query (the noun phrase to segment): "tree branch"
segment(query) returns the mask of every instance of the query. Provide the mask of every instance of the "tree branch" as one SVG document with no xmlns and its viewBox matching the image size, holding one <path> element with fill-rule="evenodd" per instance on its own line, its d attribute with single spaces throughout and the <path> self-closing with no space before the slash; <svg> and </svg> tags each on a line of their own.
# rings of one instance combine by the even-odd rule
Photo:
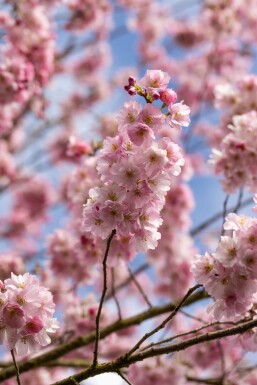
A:
<svg viewBox="0 0 257 385">
<path fill-rule="evenodd" d="M 141 352 L 133 355 L 124 354 L 115 360 L 114 361 L 102 364 L 99 364 L 95 367 L 91 366 L 91 367 L 74 375 L 73 377 L 80 381 L 90 378 L 103 373 L 110 372 L 116 372 L 121 369 L 127 367 L 137 362 L 142 361 L 148 358 L 176 352 L 184 350 L 192 346 L 200 344 L 204 342 L 216 340 L 233 335 L 240 334 L 257 326 L 257 319 L 245 322 L 230 328 L 208 333 L 198 336 L 163 347 L 153 348 L 145 352 Z M 68 378 L 61 381 L 56 382 L 51 385 L 71 385 L 70 378 Z"/>
<path fill-rule="evenodd" d="M 107 264 L 107 259 L 111 243 L 112 240 L 116 233 L 116 230 L 114 229 L 107 240 L 107 244 L 105 253 L 104 258 L 102 263 L 103 267 L 103 286 L 102 293 L 97 313 L 96 318 L 96 332 L 95 345 L 93 361 L 93 366 L 97 366 L 98 347 L 100 336 L 100 321 L 101 313 L 106 293 L 107 289 L 107 267 L 106 262 Z"/>
<path fill-rule="evenodd" d="M 164 321 L 150 332 L 145 334 L 138 342 L 127 354 L 129 356 L 133 354 L 136 350 L 138 350 L 144 341 L 159 331 L 166 326 L 167 323 L 172 319 L 173 319 L 179 310 L 194 291 L 195 291 L 202 286 L 200 285 L 195 285 L 194 287 L 190 288 L 186 294 L 183 298 L 174 309 L 170 315 L 166 318 L 165 317 Z"/>
<path fill-rule="evenodd" d="M 20 373 L 26 372 L 33 369 L 43 366 L 47 366 L 50 362 L 59 358 L 70 352 L 80 348 L 86 346 L 95 341 L 95 331 L 85 336 L 81 336 L 69 341 L 54 349 L 29 360 L 19 362 L 19 369 Z M 101 330 L 100 335 L 100 340 L 111 334 L 120 330 L 125 329 L 131 326 L 138 325 L 149 319 L 162 315 L 175 309 L 176 305 L 177 304 L 170 303 L 163 305 L 154 307 L 129 318 L 117 321 Z M 200 300 L 207 298 L 208 294 L 206 292 L 202 291 L 194 294 L 185 302 L 183 306 L 187 306 Z M 0 381 L 8 379 L 14 376 L 16 372 L 13 366 L 0 370 Z"/>
<path fill-rule="evenodd" d="M 139 274 L 144 271 L 150 267 L 148 263 L 145 263 L 140 266 L 133 272 L 134 276 L 138 275 Z M 116 286 L 115 291 L 116 289 L 116 292 L 125 287 L 132 281 L 132 279 L 130 275 L 128 278 L 123 281 L 123 282 Z M 107 300 L 111 299 L 113 295 L 112 291 L 108 293 L 107 292 L 106 299 Z"/>
<path fill-rule="evenodd" d="M 220 212 L 214 215 L 190 231 L 190 234 L 192 237 L 196 235 L 202 231 L 210 225 L 214 223 L 223 217 L 223 211 Z M 249 205 L 253 203 L 253 199 L 252 197 L 245 200 L 245 201 L 241 203 L 240 208 L 242 208 Z M 234 212 L 237 207 L 232 207 L 227 210 L 227 212 Z"/>
<path fill-rule="evenodd" d="M 137 280 L 135 276 L 129 266 L 127 266 L 128 271 L 131 279 L 135 285 L 142 296 L 147 305 L 148 305 L 151 309 L 152 305 L 150 301 L 145 293 L 143 289 Z"/>
<path fill-rule="evenodd" d="M 115 272 L 113 266 L 111 269 L 111 286 L 112 296 L 116 305 L 118 314 L 118 320 L 121 320 L 122 318 L 121 310 L 118 299 L 116 295 L 115 286 Z"/>
</svg>

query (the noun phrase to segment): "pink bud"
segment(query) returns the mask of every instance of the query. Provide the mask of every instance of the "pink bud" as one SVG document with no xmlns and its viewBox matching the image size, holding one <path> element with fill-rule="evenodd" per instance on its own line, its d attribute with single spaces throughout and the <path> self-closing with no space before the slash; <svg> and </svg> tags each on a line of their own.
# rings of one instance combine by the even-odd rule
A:
<svg viewBox="0 0 257 385">
<path fill-rule="evenodd" d="M 134 86 L 136 83 L 136 79 L 134 77 L 130 76 L 128 79 L 128 82 L 130 86 Z"/>
<path fill-rule="evenodd" d="M 158 100 L 160 96 L 160 95 L 157 91 L 153 91 L 151 94 L 153 100 Z"/>
<path fill-rule="evenodd" d="M 168 105 L 175 102 L 177 100 L 177 96 L 176 92 L 171 89 L 165 89 L 167 90 L 160 91 L 160 98 L 162 102 Z"/>
<path fill-rule="evenodd" d="M 95 318 L 98 310 L 98 306 L 94 305 L 96 306 L 92 306 L 88 309 L 88 313 L 90 317 Z"/>
<path fill-rule="evenodd" d="M 128 91 L 129 95 L 131 95 L 132 96 L 137 94 L 137 92 L 135 88 L 136 87 L 130 87 L 130 89 Z"/>
</svg>

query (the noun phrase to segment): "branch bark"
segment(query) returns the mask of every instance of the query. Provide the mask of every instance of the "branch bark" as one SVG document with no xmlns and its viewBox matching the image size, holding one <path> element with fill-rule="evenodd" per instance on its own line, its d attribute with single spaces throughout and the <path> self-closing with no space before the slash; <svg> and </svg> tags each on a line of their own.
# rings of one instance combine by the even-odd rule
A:
<svg viewBox="0 0 257 385">
<path fill-rule="evenodd" d="M 204 342 L 218 340 L 222 338 L 234 335 L 240 334 L 257 326 L 257 319 L 242 323 L 237 326 L 213 332 L 210 332 L 203 335 L 198 336 L 163 347 L 155 348 L 150 349 L 147 351 L 139 353 L 129 356 L 126 353 L 115 360 L 109 363 L 99 364 L 95 367 L 92 366 L 87 369 L 80 372 L 72 376 L 77 380 L 81 381 L 95 376 L 103 373 L 112 372 L 116 372 L 123 368 L 128 367 L 132 364 L 137 362 L 142 361 L 148 358 L 181 351 L 193 346 L 200 344 Z M 56 382 L 51 385 L 71 385 L 70 377 L 60 381 Z"/>
<path fill-rule="evenodd" d="M 58 359 L 62 357 L 66 354 L 89 344 L 95 341 L 96 334 L 93 332 L 85 336 L 81 336 L 69 341 L 54 349 L 24 362 L 18 362 L 20 374 L 36 368 L 44 366 L 48 366 L 50 362 Z M 102 329 L 100 333 L 100 339 L 102 339 L 114 332 L 127 328 L 131 326 L 138 325 L 149 319 L 153 318 L 174 310 L 177 304 L 170 303 L 165 305 L 153 307 L 132 317 L 118 321 Z M 203 291 L 204 292 L 198 292 L 193 295 L 184 303 L 184 307 L 208 297 L 207 293 Z M 12 377 L 16 374 L 14 366 L 11 366 L 0 371 L 0 381 L 8 379 Z"/>
</svg>

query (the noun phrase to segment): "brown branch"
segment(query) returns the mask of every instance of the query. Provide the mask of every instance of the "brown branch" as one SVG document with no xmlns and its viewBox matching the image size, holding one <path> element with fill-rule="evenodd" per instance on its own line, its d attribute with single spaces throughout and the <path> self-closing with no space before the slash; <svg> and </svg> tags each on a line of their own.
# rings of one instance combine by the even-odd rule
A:
<svg viewBox="0 0 257 385">
<path fill-rule="evenodd" d="M 238 197 L 238 201 L 234 209 L 234 213 L 238 214 L 237 213 L 240 208 L 242 203 L 243 193 L 243 188 L 240 188 Z"/>
<path fill-rule="evenodd" d="M 115 302 L 118 314 L 118 320 L 121 320 L 122 318 L 121 310 L 120 305 L 118 299 L 116 295 L 115 284 L 115 271 L 113 267 L 111 269 L 111 286 L 112 296 Z"/>
<path fill-rule="evenodd" d="M 222 385 L 222 383 L 223 379 L 221 378 L 211 379 L 213 378 L 200 378 L 189 376 L 186 377 L 187 381 L 203 384 L 210 385 Z"/>
<path fill-rule="evenodd" d="M 150 267 L 148 263 L 144 263 L 144 264 L 140 266 L 133 272 L 134 276 L 138 275 L 139 274 L 144 271 Z M 120 284 L 115 288 L 116 292 L 127 286 L 131 281 L 132 279 L 130 275 L 129 277 Z M 106 296 L 106 300 L 108 300 L 112 298 L 112 292 L 108 292 Z"/>
<path fill-rule="evenodd" d="M 163 339 L 157 342 L 153 342 L 150 344 L 144 347 L 141 351 L 144 351 L 154 346 L 158 346 L 168 342 L 170 342 L 180 337 L 183 337 L 191 334 L 195 334 L 201 331 L 210 327 L 223 325 L 227 324 L 229 325 L 230 324 L 234 325 L 237 323 L 231 322 L 222 322 L 217 321 L 209 324 L 205 324 L 205 325 L 199 328 L 188 331 L 165 339 Z"/>
<path fill-rule="evenodd" d="M 117 371 L 117 373 L 128 385 L 132 385 L 130 381 L 119 371 Z"/>
<path fill-rule="evenodd" d="M 75 385 L 79 385 L 79 382 L 73 377 L 71 377 L 72 384 Z"/>
<path fill-rule="evenodd" d="M 15 369 L 16 373 L 17 384 L 20 385 L 21 385 L 19 373 L 19 368 L 16 361 L 14 351 L 15 350 L 11 349 L 11 353 Z"/>
<path fill-rule="evenodd" d="M 142 361 L 148 358 L 176 352 L 184 350 L 188 348 L 205 342 L 217 340 L 226 337 L 234 335 L 240 334 L 257 326 L 257 319 L 245 322 L 230 328 L 217 331 L 211 332 L 169 345 L 165 346 L 166 347 L 153 348 L 145 352 L 141 352 L 133 355 L 124 354 L 115 360 L 107 363 L 99 364 L 95 367 L 91 366 L 91 367 L 74 375 L 73 377 L 80 381 L 90 378 L 103 373 L 110 372 L 116 372 L 137 362 Z M 57 382 L 51 385 L 67 385 L 71 384 L 69 377 L 65 379 Z"/>
<path fill-rule="evenodd" d="M 71 341 L 66 342 L 52 350 L 37 356 L 37 357 L 24 361 L 19 362 L 19 368 L 20 374 L 42 366 L 48 366 L 50 362 L 58 359 L 66 354 L 82 347 L 86 346 L 95 341 L 95 331 L 85 336 L 81 336 L 76 338 Z M 171 311 L 176 307 L 176 304 L 170 303 L 163 305 L 154 307 L 129 318 L 118 321 L 115 322 L 101 330 L 100 339 L 102 339 L 114 332 L 136 325 L 138 325 L 149 319 L 156 317 Z M 203 291 L 197 292 L 186 301 L 183 306 L 187 306 L 198 301 L 208 297 L 207 293 Z M 13 366 L 0 370 L 0 381 L 8 379 L 15 375 L 15 370 Z"/>
<path fill-rule="evenodd" d="M 223 227 L 227 213 L 227 204 L 230 196 L 231 195 L 227 194 L 224 201 L 223 206 L 222 224 L 222 228 L 221 235 L 222 236 L 224 235 L 225 231 L 224 227 Z"/>
<path fill-rule="evenodd" d="M 132 355 L 135 351 L 139 349 L 143 342 L 150 337 L 158 332 L 163 328 L 164 328 L 169 321 L 173 319 L 179 310 L 194 291 L 195 291 L 202 286 L 200 285 L 195 285 L 195 286 L 189 289 L 186 294 L 183 298 L 174 309 L 170 315 L 163 320 L 165 321 L 162 322 L 155 328 L 150 332 L 146 333 L 137 343 L 127 354 L 128 356 Z"/>
<path fill-rule="evenodd" d="M 214 223 L 223 217 L 223 211 L 220 212 L 214 215 L 190 231 L 190 234 L 192 237 L 196 235 L 205 229 L 210 225 Z M 241 207 L 239 208 L 242 208 L 249 205 L 253 203 L 253 201 L 252 197 L 245 200 L 245 201 L 241 203 Z M 232 207 L 227 210 L 229 212 L 235 212 L 236 207 Z"/>
<path fill-rule="evenodd" d="M 111 233 L 107 240 L 107 243 L 104 258 L 102 263 L 103 267 L 103 287 L 99 305 L 96 317 L 96 330 L 95 345 L 93 361 L 93 366 L 97 366 L 98 347 L 100 336 L 100 321 L 101 313 L 106 293 L 107 289 L 107 259 L 109 252 L 111 242 L 116 233 L 116 232 L 115 228 Z"/>
<path fill-rule="evenodd" d="M 136 278 L 129 266 L 127 266 L 127 267 L 130 277 L 132 281 L 135 285 L 142 296 L 147 305 L 148 305 L 151 309 L 152 305 L 150 301 L 145 293 L 143 289 Z"/>
</svg>

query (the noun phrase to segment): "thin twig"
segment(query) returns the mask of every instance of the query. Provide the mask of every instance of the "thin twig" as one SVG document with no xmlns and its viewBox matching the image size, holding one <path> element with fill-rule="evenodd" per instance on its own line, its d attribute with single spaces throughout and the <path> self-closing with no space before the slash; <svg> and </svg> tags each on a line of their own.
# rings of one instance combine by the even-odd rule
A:
<svg viewBox="0 0 257 385">
<path fill-rule="evenodd" d="M 245 351 L 238 360 L 232 364 L 230 368 L 227 369 L 224 375 L 224 378 L 228 378 L 230 374 L 238 369 L 238 367 L 244 358 L 246 353 Z M 239 371 L 240 371 L 240 367 L 237 373 L 240 377 Z"/>
<path fill-rule="evenodd" d="M 234 213 L 237 213 L 240 208 L 242 203 L 243 193 L 243 189 L 242 187 L 239 191 L 238 201 L 234 209 Z"/>
<path fill-rule="evenodd" d="M 206 324 L 203 326 L 199 328 L 182 333 L 165 339 L 163 339 L 157 342 L 154 342 L 146 346 L 142 349 L 140 350 L 141 352 L 153 347 L 154 346 L 158 346 L 168 342 L 170 342 L 180 337 L 183 337 L 191 334 L 195 334 L 207 328 L 209 328 L 215 326 L 219 326 L 222 324 L 235 325 L 235 323 L 231 322 L 226 322 L 222 323 L 218 321 L 208 324 Z"/>
<path fill-rule="evenodd" d="M 11 353 L 13 361 L 15 367 L 16 373 L 17 384 L 20 385 L 21 385 L 19 372 L 19 368 L 15 358 L 14 350 L 12 349 L 11 348 Z"/>
<path fill-rule="evenodd" d="M 79 385 L 79 383 L 75 378 L 71 377 L 70 378 L 70 379 L 74 385 Z"/>
<path fill-rule="evenodd" d="M 117 309 L 118 315 L 118 319 L 120 320 L 122 319 L 121 310 L 118 299 L 116 295 L 115 288 L 115 272 L 113 266 L 111 269 L 111 282 L 112 296 L 115 302 Z"/>
<path fill-rule="evenodd" d="M 150 268 L 150 265 L 147 263 L 145 263 L 140 266 L 134 271 L 134 276 L 138 275 L 139 274 L 149 268 Z M 130 275 L 127 279 L 126 279 L 115 288 L 116 290 L 116 292 L 125 287 L 130 283 L 132 279 Z M 106 301 L 112 298 L 112 292 L 108 292 L 105 298 Z"/>
<path fill-rule="evenodd" d="M 221 235 L 224 235 L 225 230 L 223 226 L 223 224 L 224 224 L 227 213 L 227 205 L 229 198 L 229 194 L 227 194 L 224 201 L 223 206 L 222 224 L 222 228 Z"/>
<path fill-rule="evenodd" d="M 219 339 L 217 342 L 218 347 L 220 351 L 220 355 L 221 369 L 221 385 L 223 385 L 224 380 L 226 372 L 226 366 L 224 352 L 223 348 L 221 344 L 221 342 Z"/>
<path fill-rule="evenodd" d="M 203 323 L 207 325 L 209 323 L 200 318 L 190 314 L 187 312 L 181 309 L 178 311 L 187 317 L 195 320 L 201 323 Z"/>
<path fill-rule="evenodd" d="M 128 385 L 132 385 L 126 377 L 119 371 L 117 371 L 117 373 Z"/>
<path fill-rule="evenodd" d="M 135 285 L 145 301 L 150 308 L 152 307 L 152 305 L 150 301 L 144 291 L 139 283 L 136 278 L 129 266 L 127 266 L 128 271 L 130 275 L 131 279 Z"/>
<path fill-rule="evenodd" d="M 202 286 L 200 285 L 195 285 L 194 287 L 190 288 L 186 294 L 183 298 L 171 313 L 169 316 L 164 319 L 164 321 L 150 332 L 145 334 L 137 343 L 127 354 L 127 356 L 129 356 L 133 354 L 136 350 L 138 350 L 142 343 L 147 339 L 159 331 L 166 326 L 166 325 L 170 320 L 174 318 L 174 317 L 187 299 L 191 294 L 199 288 Z"/>
<path fill-rule="evenodd" d="M 93 361 L 93 366 L 94 368 L 97 364 L 98 349 L 98 345 L 100 337 L 100 318 L 103 305 L 107 288 L 107 266 L 106 264 L 111 242 L 116 232 L 116 230 L 114 229 L 107 240 L 107 244 L 105 253 L 104 258 L 102 263 L 103 267 L 103 288 L 101 297 L 96 317 L 96 330 L 95 345 Z"/>
<path fill-rule="evenodd" d="M 223 217 L 223 211 L 220 212 L 214 215 L 190 231 L 190 234 L 192 237 L 195 236 L 202 231 L 212 224 L 214 223 Z M 252 197 L 245 200 L 245 201 L 241 203 L 241 207 L 239 208 L 242 208 L 249 205 L 250 203 L 251 205 L 253 201 Z M 230 212 L 234 212 L 235 208 L 230 208 L 226 211 Z"/>
</svg>

